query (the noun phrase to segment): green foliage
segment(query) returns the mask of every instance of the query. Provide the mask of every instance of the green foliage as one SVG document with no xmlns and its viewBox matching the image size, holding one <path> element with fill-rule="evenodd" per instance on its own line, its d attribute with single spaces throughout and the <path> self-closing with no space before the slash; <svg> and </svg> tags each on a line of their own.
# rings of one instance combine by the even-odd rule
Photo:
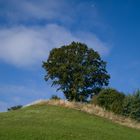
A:
<svg viewBox="0 0 140 140">
<path fill-rule="evenodd" d="M 50 79 L 52 80 L 52 86 L 57 85 L 59 86 L 58 90 L 61 90 L 64 94 L 68 100 L 73 101 L 71 100 L 80 101 L 86 101 L 87 99 L 95 90 L 108 85 L 110 76 L 108 74 L 106 70 L 106 62 L 103 61 L 98 53 L 92 49 L 87 47 L 87 45 L 81 43 L 75 42 L 73 42 L 69 45 L 63 46 L 59 48 L 54 48 L 50 53 L 48 60 L 45 62 L 43 62 L 43 68 L 45 69 L 47 73 L 45 77 L 46 81 Z"/>
<path fill-rule="evenodd" d="M 134 101 L 134 96 L 130 95 L 127 95 L 124 100 L 123 105 L 123 109 L 122 114 L 125 116 L 129 117 L 131 113 L 132 107 L 132 105 Z"/>
<path fill-rule="evenodd" d="M 115 112 L 113 113 L 121 114 L 125 116 L 129 117 L 138 121 L 140 121 L 140 90 L 137 90 L 134 94 L 130 95 L 124 96 L 125 95 L 121 93 L 114 89 L 108 88 L 106 89 L 102 89 L 100 93 L 98 94 L 100 95 L 95 95 L 95 97 L 93 97 L 93 103 L 97 104 L 102 107 L 103 107 L 108 110 L 111 111 Z"/>
<path fill-rule="evenodd" d="M 14 106 L 7 109 L 8 111 L 17 110 L 22 108 L 22 105 L 16 105 L 18 106 Z"/>
<path fill-rule="evenodd" d="M 122 114 L 126 116 L 130 117 L 139 121 L 140 121 L 140 90 L 137 90 L 133 95 L 129 95 L 125 97 L 123 105 L 123 110 Z"/>
<path fill-rule="evenodd" d="M 103 107 L 108 110 L 111 111 L 115 112 L 113 113 L 121 114 L 122 112 L 123 101 L 125 97 L 124 94 L 121 93 L 116 90 L 111 88 L 106 88 L 108 89 L 102 89 L 98 96 L 96 97 L 96 101 L 95 101 L 99 106 Z"/>
<path fill-rule="evenodd" d="M 56 95 L 51 95 L 53 96 L 49 99 L 56 100 L 61 100 L 59 99 L 61 98 Z"/>
</svg>

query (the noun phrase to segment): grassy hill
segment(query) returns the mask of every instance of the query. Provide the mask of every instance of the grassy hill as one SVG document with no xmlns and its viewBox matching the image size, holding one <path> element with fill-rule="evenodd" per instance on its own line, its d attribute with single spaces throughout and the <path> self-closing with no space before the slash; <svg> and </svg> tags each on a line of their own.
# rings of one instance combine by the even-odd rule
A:
<svg viewBox="0 0 140 140">
<path fill-rule="evenodd" d="M 118 124 L 112 123 L 111 121 L 92 115 L 76 110 L 59 106 L 45 105 L 34 105 L 20 110 L 3 113 L 0 113 L 0 140 L 140 140 L 140 130 L 138 130 L 122 126 Z"/>
</svg>

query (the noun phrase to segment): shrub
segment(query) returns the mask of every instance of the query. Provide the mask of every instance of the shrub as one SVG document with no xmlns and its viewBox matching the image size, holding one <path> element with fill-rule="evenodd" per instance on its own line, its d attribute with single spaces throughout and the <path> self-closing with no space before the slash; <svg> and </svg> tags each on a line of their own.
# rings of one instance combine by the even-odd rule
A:
<svg viewBox="0 0 140 140">
<path fill-rule="evenodd" d="M 7 109 L 8 111 L 17 110 L 22 108 L 22 105 L 16 105 L 18 106 L 14 106 Z"/>
<path fill-rule="evenodd" d="M 129 95 L 125 97 L 123 104 L 123 109 L 122 114 L 126 116 L 130 117 L 139 121 L 140 121 L 140 90 L 137 90 L 133 95 Z"/>
<path fill-rule="evenodd" d="M 51 95 L 53 96 L 49 99 L 54 100 L 61 100 L 59 99 L 61 98 L 56 95 Z"/>
<path fill-rule="evenodd" d="M 126 116 L 130 116 L 131 111 L 132 109 L 132 105 L 134 101 L 134 96 L 130 95 L 127 95 L 124 100 L 123 105 L 122 115 Z"/>
<path fill-rule="evenodd" d="M 102 89 L 96 99 L 96 103 L 100 106 L 105 108 L 107 110 L 115 112 L 113 113 L 121 114 L 122 112 L 123 101 L 125 97 L 126 96 L 122 93 L 116 90 L 111 88 L 106 88 L 108 89 Z"/>
</svg>

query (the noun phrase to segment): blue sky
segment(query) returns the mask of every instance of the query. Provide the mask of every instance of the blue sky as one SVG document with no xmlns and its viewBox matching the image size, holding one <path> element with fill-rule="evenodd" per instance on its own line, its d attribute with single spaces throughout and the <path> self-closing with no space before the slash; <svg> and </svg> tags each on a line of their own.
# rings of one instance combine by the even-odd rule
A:
<svg viewBox="0 0 140 140">
<path fill-rule="evenodd" d="M 4 111 L 8 107 L 21 104 L 23 105 L 39 99 L 47 99 L 53 94 L 57 94 L 63 97 L 63 93 L 56 92 L 56 88 L 51 87 L 51 82 L 45 82 L 44 77 L 45 73 L 41 66 L 43 60 L 47 60 L 48 55 L 50 50 L 55 47 L 59 47 L 62 45 L 71 43 L 71 41 L 79 41 L 85 43 L 90 47 L 98 51 L 106 62 L 107 60 L 107 68 L 111 77 L 109 86 L 117 89 L 120 91 L 127 93 L 131 93 L 140 87 L 140 54 L 139 56 L 140 48 L 140 9 L 139 11 L 140 4 L 139 0 L 72 0 L 21 0 L 23 1 L 15 0 L 0 0 L 0 111 Z"/>
</svg>

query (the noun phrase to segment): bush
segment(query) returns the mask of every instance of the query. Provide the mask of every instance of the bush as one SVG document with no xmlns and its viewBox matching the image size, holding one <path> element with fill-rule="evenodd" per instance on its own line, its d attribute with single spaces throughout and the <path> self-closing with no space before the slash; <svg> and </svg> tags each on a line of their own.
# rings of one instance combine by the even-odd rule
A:
<svg viewBox="0 0 140 140">
<path fill-rule="evenodd" d="M 18 106 L 14 106 L 7 109 L 8 111 L 17 110 L 22 108 L 22 105 L 16 105 Z"/>
<path fill-rule="evenodd" d="M 123 108 L 122 115 L 126 116 L 130 116 L 131 111 L 132 109 L 132 105 L 134 101 L 134 96 L 130 95 L 129 95 L 125 97 L 123 104 Z"/>
<path fill-rule="evenodd" d="M 120 114 L 122 113 L 123 103 L 123 99 L 124 101 L 125 95 L 122 93 L 117 91 L 117 90 L 110 88 L 106 88 L 108 89 L 102 89 L 96 99 L 96 104 L 97 104 L 102 107 L 103 107 L 107 110 L 112 111 L 115 113 Z"/>
<path fill-rule="evenodd" d="M 51 95 L 53 96 L 49 99 L 54 100 L 61 100 L 59 99 L 61 98 L 56 95 Z"/>
<path fill-rule="evenodd" d="M 122 114 L 129 117 L 137 120 L 140 121 L 140 90 L 137 90 L 133 95 L 129 95 L 125 97 L 123 104 L 123 109 Z"/>
</svg>

